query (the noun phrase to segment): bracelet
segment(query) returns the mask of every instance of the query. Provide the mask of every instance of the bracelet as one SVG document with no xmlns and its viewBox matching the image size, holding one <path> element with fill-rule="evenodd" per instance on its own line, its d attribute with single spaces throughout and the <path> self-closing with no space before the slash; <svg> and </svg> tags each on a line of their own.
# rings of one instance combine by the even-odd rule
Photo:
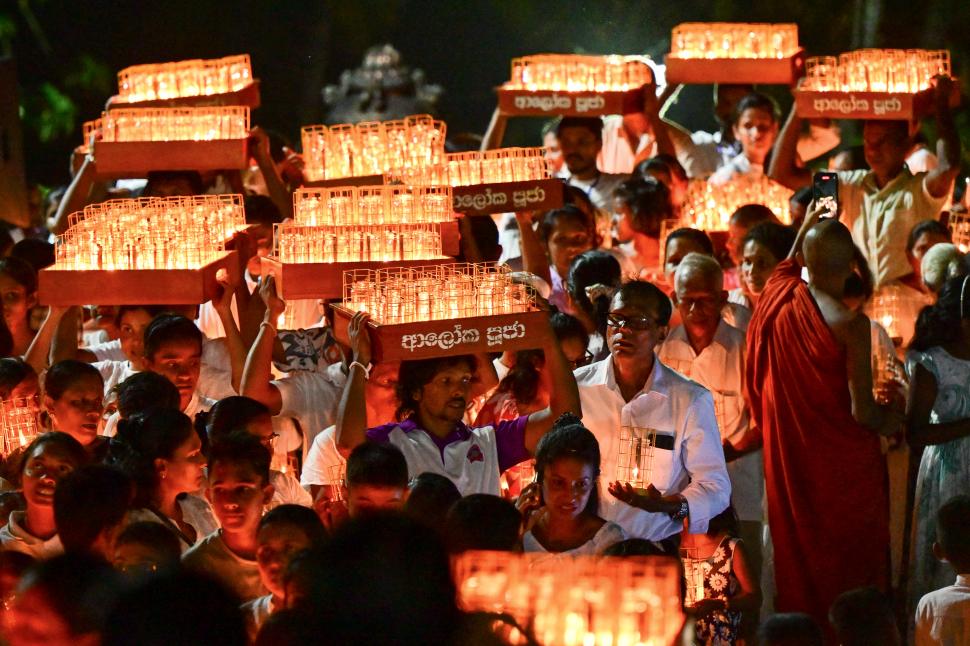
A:
<svg viewBox="0 0 970 646">
<path fill-rule="evenodd" d="M 274 335 L 278 333 L 277 329 L 274 324 L 269 321 L 264 320 L 260 324 L 259 328 L 261 331 L 263 327 L 267 327 L 271 330 Z"/>
<path fill-rule="evenodd" d="M 369 378 L 370 368 L 359 362 L 355 360 L 351 362 L 349 368 L 352 369 L 355 367 L 359 367 L 364 373 L 365 380 Z"/>
</svg>

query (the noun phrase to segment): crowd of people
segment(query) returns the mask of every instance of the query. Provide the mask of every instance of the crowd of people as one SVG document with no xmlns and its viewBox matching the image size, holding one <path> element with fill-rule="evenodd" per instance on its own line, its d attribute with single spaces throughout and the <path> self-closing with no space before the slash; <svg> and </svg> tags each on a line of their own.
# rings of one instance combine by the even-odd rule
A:
<svg viewBox="0 0 970 646">
<path fill-rule="evenodd" d="M 545 212 L 463 217 L 461 261 L 506 264 L 550 314 L 542 348 L 375 363 L 365 311 L 350 320 L 348 346 L 334 339 L 324 302 L 284 302 L 258 260 L 272 249 L 272 226 L 291 215 L 290 192 L 300 185 L 300 157 L 260 128 L 251 134 L 254 163 L 240 184 L 218 173 L 154 172 L 141 185 L 102 184 L 90 153 L 65 189 L 50 196 L 50 232 L 62 232 L 72 211 L 109 197 L 187 195 L 245 185 L 248 231 L 236 240 L 245 268 L 236 284 L 221 278 L 219 296 L 202 306 L 47 307 L 37 302 L 38 272 L 54 262 L 48 230 L 8 229 L 1 262 L 0 390 L 6 417 L 26 407 L 37 420 L 37 432 L 0 464 L 0 588 L 3 638 L 9 644 L 501 644 L 510 638 L 495 627 L 510 618 L 466 611 L 458 603 L 448 557 L 470 550 L 526 551 L 554 558 L 583 555 L 701 561 L 705 575 L 702 598 L 685 609 L 687 638 L 701 644 L 970 644 L 970 261 L 952 241 L 946 216 L 965 210 L 948 79 L 937 84 L 935 155 L 919 140 L 918 123 L 865 121 L 861 150 L 841 146 L 839 128 L 832 122 L 803 123 L 794 110 L 783 124 L 775 101 L 747 86 L 718 85 L 713 96 L 717 133 L 691 132 L 663 117 L 677 91 L 644 90 L 642 111 L 621 117 L 563 117 L 542 129 L 547 161 L 565 184 L 565 206 Z M 765 176 L 793 189 L 790 223 L 762 204 L 743 205 L 727 219 L 726 241 L 685 223 L 683 207 L 689 184 Z M 838 170 L 838 213 L 811 202 L 811 168 Z M 649 460 L 636 483 L 621 474 L 631 432 L 644 433 Z M 481 145 L 499 146 L 508 116 L 497 111 Z M 872 313 L 879 298 L 895 303 L 890 323 Z M 519 643 L 534 643 L 523 625 Z"/>
</svg>

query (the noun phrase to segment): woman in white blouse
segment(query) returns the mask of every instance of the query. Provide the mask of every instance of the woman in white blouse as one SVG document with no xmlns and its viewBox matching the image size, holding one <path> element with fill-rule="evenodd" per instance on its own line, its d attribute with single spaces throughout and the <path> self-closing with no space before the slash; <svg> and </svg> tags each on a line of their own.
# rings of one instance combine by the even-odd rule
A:
<svg viewBox="0 0 970 646">
<path fill-rule="evenodd" d="M 624 531 L 616 524 L 605 520 L 598 515 L 599 502 L 597 483 L 600 467 L 599 445 L 593 434 L 585 428 L 577 417 L 567 413 L 558 419 L 550 432 L 540 440 L 536 453 L 536 482 L 525 490 L 520 498 L 520 508 L 538 507 L 530 520 L 531 527 L 522 538 L 525 552 L 545 552 L 578 555 L 598 554 L 611 545 L 625 539 Z"/>
</svg>

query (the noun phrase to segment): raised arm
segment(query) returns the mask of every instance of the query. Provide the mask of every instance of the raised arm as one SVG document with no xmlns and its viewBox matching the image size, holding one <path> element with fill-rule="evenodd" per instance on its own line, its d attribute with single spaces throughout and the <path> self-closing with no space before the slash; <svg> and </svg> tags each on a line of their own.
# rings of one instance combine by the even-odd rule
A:
<svg viewBox="0 0 970 646">
<path fill-rule="evenodd" d="M 213 300 L 213 306 L 225 330 L 227 346 L 230 358 L 231 370 L 231 381 L 232 389 L 236 392 L 240 392 L 242 376 L 245 367 L 247 356 L 247 352 L 231 310 L 231 304 L 237 286 L 230 283 L 229 279 L 219 279 L 221 292 L 217 298 Z"/>
<path fill-rule="evenodd" d="M 367 324 L 370 315 L 365 312 L 357 312 L 351 319 L 348 329 L 353 355 L 348 378 L 338 407 L 335 432 L 335 443 L 339 452 L 346 458 L 356 446 L 366 441 L 367 419 L 365 396 L 365 381 L 367 377 L 365 369 L 371 361 L 370 339 Z"/>
<path fill-rule="evenodd" d="M 925 181 L 925 185 L 928 192 L 934 197 L 939 198 L 946 197 L 952 189 L 952 185 L 960 170 L 961 146 L 949 104 L 949 98 L 953 88 L 953 82 L 949 77 L 937 77 L 937 83 L 935 88 L 936 118 L 938 137 L 936 144 L 937 155 L 939 162 L 938 166 L 927 174 Z"/>
<path fill-rule="evenodd" d="M 52 343 L 62 320 L 70 308 L 51 306 L 44 321 L 29 347 L 24 357 L 24 361 L 33 368 L 39 376 L 51 363 L 51 351 Z M 68 316 L 69 322 L 73 324 L 73 328 L 76 350 L 77 326 L 77 316 Z M 67 358 L 74 358 L 69 356 Z"/>
<path fill-rule="evenodd" d="M 796 106 L 793 104 L 787 120 L 782 129 L 774 148 L 768 173 L 770 178 L 784 185 L 793 190 L 797 190 L 811 182 L 812 175 L 810 170 L 799 166 L 797 148 L 801 132 L 802 120 L 796 113 Z"/>
<path fill-rule="evenodd" d="M 525 447 L 533 455 L 539 441 L 551 428 L 557 418 L 568 411 L 582 418 L 582 412 L 578 388 L 572 369 L 564 355 L 556 337 L 547 321 L 547 339 L 543 349 L 545 358 L 544 377 L 550 385 L 550 404 L 548 408 L 530 415 L 525 431 Z"/>
<path fill-rule="evenodd" d="M 802 246 L 809 230 L 819 221 L 821 214 L 827 212 L 827 209 L 818 205 L 813 201 L 809 206 L 808 210 L 788 255 L 788 259 L 798 258 L 803 265 L 804 261 L 801 255 Z"/>
<path fill-rule="evenodd" d="M 666 154 L 676 157 L 676 151 L 672 140 L 668 132 L 667 123 L 660 117 L 661 107 L 661 102 L 656 93 L 656 85 L 651 85 L 643 88 L 643 114 L 650 127 L 655 141 L 657 154 Z"/>
<path fill-rule="evenodd" d="M 261 402 L 268 407 L 273 415 L 278 415 L 282 407 L 282 398 L 279 390 L 272 382 L 271 366 L 274 344 L 276 340 L 276 321 L 285 310 L 286 304 L 277 296 L 274 277 L 265 275 L 260 282 L 260 295 L 266 305 L 266 312 L 253 345 L 246 360 L 242 375 L 241 386 L 241 394 Z"/>
<path fill-rule="evenodd" d="M 50 230 L 56 235 L 62 235 L 68 228 L 68 216 L 72 213 L 79 211 L 90 203 L 93 189 L 98 186 L 96 179 L 96 166 L 94 156 L 88 154 L 62 197 L 52 221 L 49 226 Z"/>
<path fill-rule="evenodd" d="M 482 141 L 481 150 L 483 152 L 487 150 L 499 148 L 503 140 L 508 120 L 508 116 L 501 113 L 500 109 L 496 107 Z"/>
<path fill-rule="evenodd" d="M 515 217 L 520 233 L 520 241 L 524 271 L 537 275 L 551 285 L 551 273 L 548 255 L 533 226 L 535 212 L 516 212 Z"/>
<path fill-rule="evenodd" d="M 257 126 L 250 130 L 251 153 L 259 168 L 266 184 L 270 197 L 279 210 L 284 219 L 293 217 L 293 204 L 292 197 L 281 177 L 271 156 L 269 137 L 263 129 Z"/>
</svg>

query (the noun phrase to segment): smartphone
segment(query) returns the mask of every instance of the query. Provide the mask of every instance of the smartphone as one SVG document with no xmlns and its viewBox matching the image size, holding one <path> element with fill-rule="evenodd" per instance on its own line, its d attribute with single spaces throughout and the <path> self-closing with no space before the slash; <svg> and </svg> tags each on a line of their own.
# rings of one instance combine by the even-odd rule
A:
<svg viewBox="0 0 970 646">
<path fill-rule="evenodd" d="M 813 202 L 826 208 L 827 213 L 820 216 L 821 219 L 832 218 L 836 218 L 838 213 L 838 173 L 830 171 L 822 171 L 814 174 L 813 187 Z"/>
</svg>

